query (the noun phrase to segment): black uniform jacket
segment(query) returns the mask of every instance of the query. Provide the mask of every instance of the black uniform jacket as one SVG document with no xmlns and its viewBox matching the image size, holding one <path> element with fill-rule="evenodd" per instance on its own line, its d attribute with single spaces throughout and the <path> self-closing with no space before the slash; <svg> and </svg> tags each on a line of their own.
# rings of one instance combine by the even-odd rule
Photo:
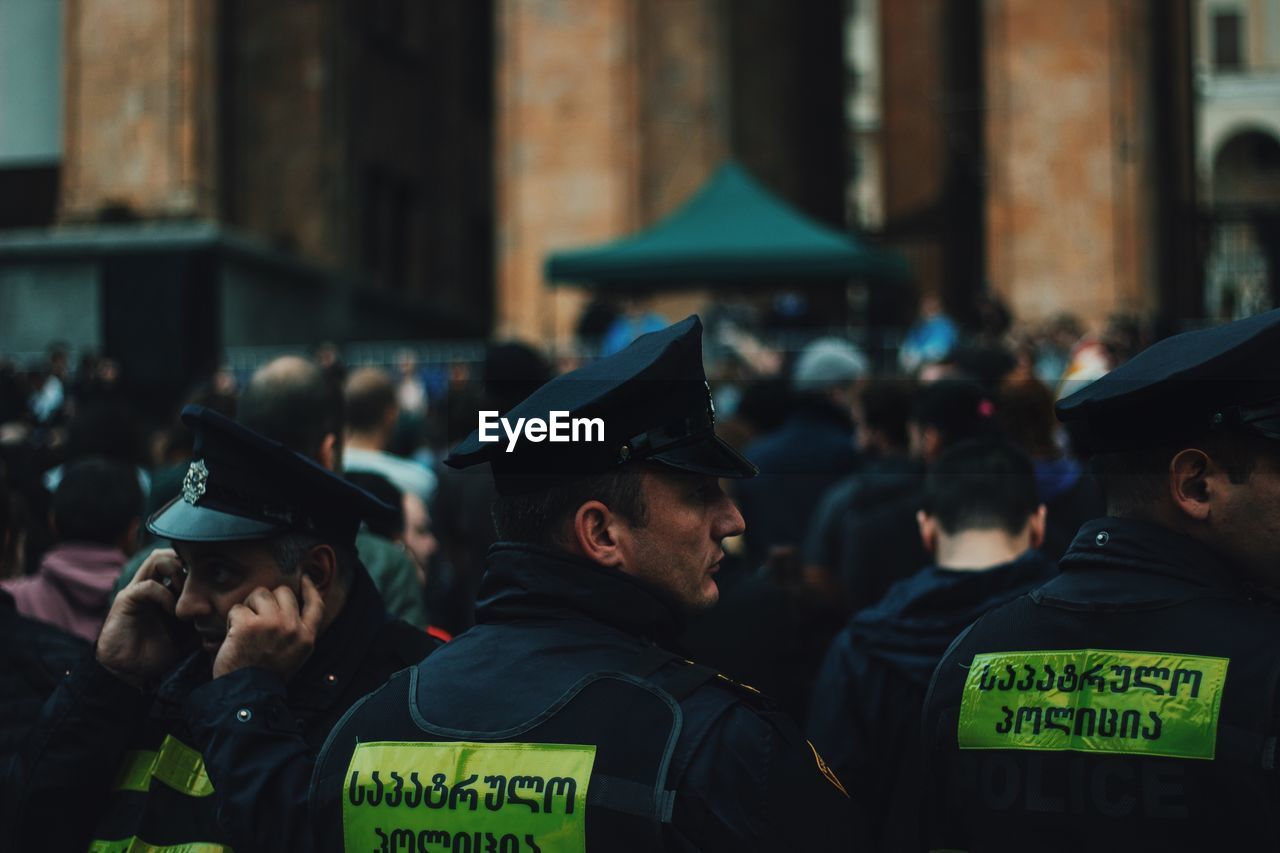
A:
<svg viewBox="0 0 1280 853">
<path fill-rule="evenodd" d="M 980 571 L 956 571 L 932 566 L 892 586 L 880 603 L 856 614 L 831 644 L 819 674 L 809 712 L 807 734 L 849 791 L 867 810 L 878 850 L 910 849 L 920 838 L 920 808 L 923 782 L 920 753 L 920 717 L 928 685 L 939 660 L 958 635 L 981 615 L 1048 581 L 1054 574 L 1054 565 L 1032 549 L 1015 560 Z"/>
<path fill-rule="evenodd" d="M 356 700 L 387 680 L 392 673 L 417 662 L 439 644 L 422 631 L 390 618 L 365 570 L 359 567 L 343 611 L 318 640 L 313 655 L 287 684 L 274 674 L 251 667 L 211 680 L 210 662 L 203 651 L 191 656 L 153 692 L 141 692 L 110 674 L 90 658 L 73 670 L 54 692 L 20 759 L 18 772 L 21 795 L 18 850 L 84 850 L 90 842 L 134 839 L 160 847 L 194 843 L 222 845 L 239 853 L 256 850 L 304 850 L 313 848 L 306 818 L 306 790 L 317 752 L 335 722 Z"/>
<path fill-rule="evenodd" d="M 1060 563 L 1060 575 L 1035 591 L 987 614 L 956 641 L 938 667 L 925 705 L 924 734 L 932 780 L 928 809 L 932 848 L 975 850 L 1143 850 L 1276 849 L 1280 779 L 1275 770 L 1276 735 L 1280 733 L 1280 607 L 1240 584 L 1237 573 L 1209 548 L 1163 527 L 1131 519 L 1103 518 L 1085 523 Z M 974 662 L 983 653 L 1005 653 L 1005 657 Z"/>
<path fill-rule="evenodd" d="M 481 739 L 473 733 L 516 731 L 527 721 L 544 717 L 590 673 L 617 670 L 618 662 L 640 658 L 656 647 L 671 648 L 680 627 L 673 608 L 654 590 L 630 576 L 560 552 L 500 542 L 491 549 L 477 613 L 478 624 L 417 666 L 414 717 L 457 740 Z M 854 826 L 848 798 L 824 773 L 824 768 L 790 719 L 767 709 L 749 689 L 714 676 L 679 701 L 682 720 L 667 787 L 675 792 L 673 813 L 665 830 L 665 847 L 678 850 L 777 850 L 844 849 Z M 346 770 L 356 743 L 393 739 L 395 711 L 373 695 L 336 728 L 322 756 L 311 791 L 316 836 L 325 840 L 325 849 L 341 849 Z M 598 831 L 594 836 L 588 799 L 587 849 L 608 850 L 625 846 Z M 595 721 L 624 715 L 625 708 L 598 707 L 587 716 Z M 651 682 L 662 688 L 665 669 L 653 672 Z M 627 739 L 625 731 L 611 737 Z"/>
<path fill-rule="evenodd" d="M 18 614 L 11 595 L 0 590 L 0 699 L 0 765 L 6 764 L 21 746 L 29 729 L 38 717 L 41 706 L 67 672 L 87 653 L 89 646 L 84 640 L 47 623 Z"/>
</svg>

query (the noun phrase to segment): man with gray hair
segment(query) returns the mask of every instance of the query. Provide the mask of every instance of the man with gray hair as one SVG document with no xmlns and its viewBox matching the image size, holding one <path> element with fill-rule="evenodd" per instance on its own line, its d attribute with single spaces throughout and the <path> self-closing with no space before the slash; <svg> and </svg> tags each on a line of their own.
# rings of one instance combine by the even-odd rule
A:
<svg viewBox="0 0 1280 853">
<path fill-rule="evenodd" d="M 377 474 L 386 478 L 402 491 L 411 493 L 430 503 L 437 482 L 434 473 L 424 465 L 389 452 L 399 418 L 399 407 L 394 383 L 386 371 L 375 367 L 365 367 L 354 371 L 346 381 L 344 391 L 347 421 L 346 447 L 342 470 Z"/>
<path fill-rule="evenodd" d="M 747 546 L 755 563 L 764 560 L 775 547 L 797 547 L 802 540 L 810 517 L 825 489 L 858 467 L 852 411 L 861 384 L 868 374 L 868 360 L 854 345 L 838 337 L 824 337 L 810 342 L 796 359 L 790 377 L 795 401 L 792 413 L 779 428 L 756 440 L 744 450 L 760 467 L 759 477 L 736 484 L 735 495 L 747 524 Z"/>
<path fill-rule="evenodd" d="M 287 355 L 273 359 L 258 369 L 249 380 L 239 400 L 237 420 L 242 424 L 315 461 L 330 471 L 341 472 L 344 455 L 344 430 L 345 418 L 342 389 L 327 377 L 318 365 L 301 356 Z M 357 553 L 391 614 L 417 627 L 425 627 L 429 621 L 423 589 L 412 561 L 403 548 L 363 527 L 356 537 Z M 126 564 L 115 586 L 116 595 L 131 581 L 153 548 L 147 548 Z"/>
<path fill-rule="evenodd" d="M 78 663 L 56 688 L 16 762 L 15 850 L 303 850 L 315 847 L 306 822 L 305 798 L 316 752 L 334 725 L 359 698 L 433 650 L 437 643 L 419 629 L 391 617 L 356 554 L 355 541 L 363 520 L 384 516 L 393 509 L 300 453 L 203 407 L 188 406 L 182 420 L 196 434 L 194 456 L 180 493 L 147 521 L 148 530 L 174 544 L 152 553 L 106 615 L 93 655 Z"/>
</svg>

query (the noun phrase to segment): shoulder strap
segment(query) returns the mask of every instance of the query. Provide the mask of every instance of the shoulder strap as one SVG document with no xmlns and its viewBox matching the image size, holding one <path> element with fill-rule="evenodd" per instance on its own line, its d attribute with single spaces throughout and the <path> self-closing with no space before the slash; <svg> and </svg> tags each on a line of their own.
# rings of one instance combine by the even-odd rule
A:
<svg viewBox="0 0 1280 853">
<path fill-rule="evenodd" d="M 620 671 L 657 684 L 678 702 L 683 701 L 705 684 L 715 684 L 758 706 L 772 707 L 772 702 L 763 694 L 751 686 L 735 681 L 717 670 L 694 662 L 674 653 L 656 646 L 650 646 L 635 656 L 631 663 L 624 667 Z M 662 676 L 654 678 L 660 671 Z"/>
</svg>

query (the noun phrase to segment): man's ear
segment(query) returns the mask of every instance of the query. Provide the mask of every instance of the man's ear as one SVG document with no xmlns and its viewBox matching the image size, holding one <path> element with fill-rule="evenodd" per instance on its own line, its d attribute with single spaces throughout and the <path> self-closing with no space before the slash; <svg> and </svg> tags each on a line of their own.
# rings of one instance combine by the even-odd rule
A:
<svg viewBox="0 0 1280 853">
<path fill-rule="evenodd" d="M 1030 538 L 1028 548 L 1037 549 L 1043 544 L 1046 532 L 1047 514 L 1047 506 L 1041 503 L 1035 512 L 1028 518 L 1028 527 Z"/>
<path fill-rule="evenodd" d="M 326 544 L 321 544 L 312 548 L 299 564 L 298 571 L 309 577 L 322 597 L 326 597 L 330 591 L 338 582 L 338 559 L 336 553 L 332 547 Z"/>
<path fill-rule="evenodd" d="M 1204 451 L 1192 447 L 1178 452 L 1169 463 L 1167 474 L 1169 493 L 1175 507 L 1187 516 L 1198 521 L 1209 521 L 1213 491 L 1210 480 L 1217 467 Z"/>
<path fill-rule="evenodd" d="M 916 512 L 916 518 L 920 537 L 924 548 L 930 555 L 935 555 L 937 546 L 938 524 L 936 519 L 922 510 Z"/>
<path fill-rule="evenodd" d="M 118 548 L 128 556 L 132 556 L 138 550 L 138 542 L 141 525 L 141 517 L 136 517 L 130 521 L 127 529 L 121 536 L 117 543 Z"/>
<path fill-rule="evenodd" d="M 340 447 L 338 443 L 338 436 L 334 433 L 327 433 L 322 440 L 319 448 L 317 461 L 328 470 L 340 473 L 342 463 Z"/>
<path fill-rule="evenodd" d="M 921 448 L 922 458 L 927 461 L 932 461 L 940 455 L 943 449 L 944 439 L 942 433 L 938 428 L 931 426 L 924 426 L 921 431 Z"/>
<path fill-rule="evenodd" d="M 593 500 L 580 505 L 574 515 L 570 532 L 571 544 L 578 553 L 599 564 L 612 567 L 621 567 L 624 562 L 624 550 L 620 535 L 621 519 L 601 501 Z"/>
</svg>

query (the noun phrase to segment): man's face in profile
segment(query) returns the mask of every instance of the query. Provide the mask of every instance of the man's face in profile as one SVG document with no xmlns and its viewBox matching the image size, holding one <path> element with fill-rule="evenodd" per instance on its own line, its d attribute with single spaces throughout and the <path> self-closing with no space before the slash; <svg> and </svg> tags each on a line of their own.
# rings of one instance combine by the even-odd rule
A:
<svg viewBox="0 0 1280 853">
<path fill-rule="evenodd" d="M 1215 549 L 1227 556 L 1249 575 L 1254 582 L 1272 591 L 1280 590 L 1280 442 L 1268 442 L 1275 445 L 1260 451 L 1248 476 L 1242 483 L 1233 483 L 1224 470 L 1213 477 L 1211 483 L 1219 489 L 1215 521 Z"/>
<path fill-rule="evenodd" d="M 724 538 L 741 534 L 746 529 L 742 517 L 733 501 L 724 493 L 716 477 L 684 472 L 658 465 L 650 465 L 642 472 L 642 495 L 648 518 L 643 527 L 630 527 L 632 542 L 625 571 L 663 590 L 687 611 L 700 611 L 712 607 L 720 596 L 714 576 L 724 555 L 721 543 Z"/>
<path fill-rule="evenodd" d="M 175 613 L 180 620 L 191 624 L 198 634 L 203 649 L 211 658 L 216 654 L 226 634 L 228 614 L 232 607 L 243 602 L 255 588 L 262 587 L 271 590 L 287 583 L 298 592 L 299 573 L 283 573 L 264 541 L 243 541 L 239 542 L 176 542 L 174 546 L 186 573 L 181 582 Z"/>
</svg>

